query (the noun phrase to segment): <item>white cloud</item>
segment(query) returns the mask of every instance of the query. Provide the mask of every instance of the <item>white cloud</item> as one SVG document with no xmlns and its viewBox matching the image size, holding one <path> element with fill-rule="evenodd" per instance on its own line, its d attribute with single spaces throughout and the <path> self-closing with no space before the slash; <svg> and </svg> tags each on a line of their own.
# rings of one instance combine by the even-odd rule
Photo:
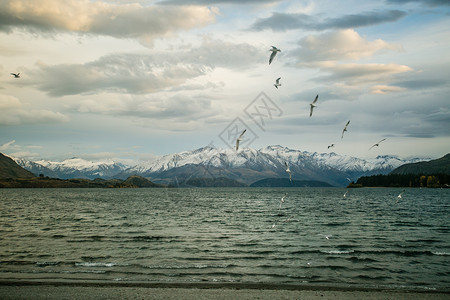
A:
<svg viewBox="0 0 450 300">
<path fill-rule="evenodd" d="M 371 86 L 371 93 L 374 94 L 385 94 L 395 92 L 401 92 L 406 90 L 405 88 L 396 86 L 382 85 Z"/>
<path fill-rule="evenodd" d="M 351 60 L 358 60 L 365 57 L 371 57 L 377 52 L 384 50 L 402 51 L 403 49 L 401 45 L 391 44 L 379 39 L 372 41 L 368 41 L 362 37 L 355 31 L 352 29 L 346 29 L 322 34 L 317 36 L 311 35 L 306 37 L 299 42 L 301 47 L 291 53 L 296 57 L 298 66 L 314 66 L 317 62 L 328 61 Z"/>
<path fill-rule="evenodd" d="M 0 94 L 0 125 L 11 125 L 32 124 L 53 123 L 57 123 L 64 122 L 68 121 L 68 117 L 60 113 L 42 109 L 31 109 L 23 105 L 20 100 L 12 96 Z"/>
<path fill-rule="evenodd" d="M 20 149 L 20 147 L 16 145 L 14 145 L 16 141 L 14 140 L 12 140 L 2 145 L 0 145 L 0 151 L 12 150 L 16 150 Z"/>
<path fill-rule="evenodd" d="M 65 1 L 53 0 L 5 0 L 0 2 L 0 30 L 7 31 L 16 28 L 23 28 L 30 31 L 51 33 L 59 31 L 65 31 L 113 36 L 119 38 L 138 38 L 148 42 L 155 38 L 168 36 L 179 30 L 186 30 L 207 25 L 215 20 L 214 12 L 205 6 L 165 6 L 155 5 L 145 6 L 138 3 L 120 4 L 112 4 L 106 1 L 70 0 Z"/>
</svg>

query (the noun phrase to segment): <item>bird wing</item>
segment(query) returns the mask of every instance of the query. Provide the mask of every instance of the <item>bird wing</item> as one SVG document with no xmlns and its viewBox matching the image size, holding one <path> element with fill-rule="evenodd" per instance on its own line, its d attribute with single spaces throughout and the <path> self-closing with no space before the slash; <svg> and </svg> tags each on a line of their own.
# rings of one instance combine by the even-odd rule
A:
<svg viewBox="0 0 450 300">
<path fill-rule="evenodd" d="M 312 115 L 314 106 L 311 104 L 310 105 L 310 118 Z"/>
<path fill-rule="evenodd" d="M 269 59 L 269 63 L 270 65 L 277 52 L 276 51 L 272 51 L 272 52 Z"/>
<path fill-rule="evenodd" d="M 239 148 L 239 144 L 240 140 L 238 138 L 236 141 L 236 150 L 237 152 Z"/>
<path fill-rule="evenodd" d="M 277 80 L 276 78 L 276 84 L 279 84 L 279 82 L 281 78 L 280 76 Z"/>
<path fill-rule="evenodd" d="M 385 138 L 381 140 L 376 144 L 378 144 L 384 141 L 385 140 L 387 139 Z"/>
<path fill-rule="evenodd" d="M 374 147 L 379 145 L 378 144 L 375 144 L 371 146 L 368 150 L 370 150 Z"/>
<path fill-rule="evenodd" d="M 240 135 L 238 139 L 241 139 L 244 134 L 246 131 L 246 129 L 244 129 L 242 133 Z"/>
<path fill-rule="evenodd" d="M 317 102 L 319 94 L 318 96 L 317 94 L 313 102 L 311 103 L 313 104 Z"/>
</svg>

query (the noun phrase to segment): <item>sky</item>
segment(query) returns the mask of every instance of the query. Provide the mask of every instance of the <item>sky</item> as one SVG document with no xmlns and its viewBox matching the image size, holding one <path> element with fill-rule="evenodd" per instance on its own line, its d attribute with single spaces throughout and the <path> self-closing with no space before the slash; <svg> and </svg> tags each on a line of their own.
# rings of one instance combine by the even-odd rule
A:
<svg viewBox="0 0 450 300">
<path fill-rule="evenodd" d="M 419 157 L 438 158 L 450 152 L 450 0 L 388 0 L 372 1 L 350 0 L 294 0 L 290 1 L 254 0 L 141 0 L 0 0 L 0 153 L 36 161 L 42 159 L 58 161 L 73 157 L 91 160 L 111 159 L 131 164 L 163 155 L 210 146 L 221 148 L 234 147 L 235 138 L 246 128 L 240 147 L 262 148 L 272 144 L 310 152 L 331 152 L 363 158 L 374 158 L 379 155 L 393 155 L 403 158 Z M 271 45 L 281 50 L 269 65 Z M 317 94 L 319 98 L 310 118 L 310 105 Z M 273 83 L 280 77 L 281 86 L 277 89 Z M 386 137 L 378 147 L 368 148 Z M 344 126 L 350 120 L 347 130 L 342 137 Z M 10 75 L 20 72 L 20 79 Z"/>
</svg>

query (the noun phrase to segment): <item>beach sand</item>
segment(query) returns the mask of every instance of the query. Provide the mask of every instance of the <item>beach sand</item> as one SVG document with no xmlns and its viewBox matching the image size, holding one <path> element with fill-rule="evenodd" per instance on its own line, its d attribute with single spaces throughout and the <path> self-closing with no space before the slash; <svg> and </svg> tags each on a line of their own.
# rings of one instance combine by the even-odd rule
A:
<svg viewBox="0 0 450 300">
<path fill-rule="evenodd" d="M 143 284 L 75 283 L 60 282 L 56 283 L 42 282 L 19 282 L 7 281 L 0 283 L 0 299 L 194 299 L 198 300 L 207 299 L 316 299 L 350 300 L 357 299 L 406 299 L 410 300 L 421 299 L 437 300 L 450 298 L 450 292 L 422 291 L 411 291 L 383 289 L 348 289 L 325 287 L 284 286 L 233 284 Z"/>
</svg>

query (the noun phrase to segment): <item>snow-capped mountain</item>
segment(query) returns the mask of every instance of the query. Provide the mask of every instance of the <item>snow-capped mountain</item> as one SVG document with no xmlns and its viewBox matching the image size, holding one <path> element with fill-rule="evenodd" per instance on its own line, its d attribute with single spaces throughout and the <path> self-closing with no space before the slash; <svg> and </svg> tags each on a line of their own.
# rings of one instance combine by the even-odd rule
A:
<svg viewBox="0 0 450 300">
<path fill-rule="evenodd" d="M 131 167 L 109 160 L 93 162 L 77 158 L 68 159 L 61 162 L 41 161 L 31 162 L 19 159 L 15 159 L 18 164 L 35 174 L 43 174 L 50 177 L 69 178 L 126 178 L 132 175 L 137 175 L 146 177 L 156 182 L 167 183 L 183 182 L 193 178 L 211 178 L 224 177 L 240 181 L 249 184 L 262 179 L 271 178 L 286 178 L 290 176 L 286 173 L 285 162 L 289 165 L 294 180 L 314 180 L 323 181 L 336 186 L 348 185 L 349 180 L 355 181 L 362 175 L 386 174 L 403 164 L 420 161 L 421 159 L 404 160 L 393 156 L 380 156 L 370 160 L 366 160 L 334 153 L 314 153 L 286 148 L 278 145 L 266 147 L 258 150 L 247 148 L 242 149 L 237 152 L 232 149 L 221 149 L 210 147 L 204 147 L 195 150 L 166 155 L 155 159 L 143 162 Z"/>
<path fill-rule="evenodd" d="M 119 176 L 124 178 L 132 174 L 158 179 L 172 180 L 175 176 L 182 178 L 209 176 L 215 177 L 220 176 L 238 180 L 249 184 L 257 180 L 272 177 L 288 177 L 285 168 L 285 161 L 289 166 L 294 179 L 303 180 L 321 180 L 333 185 L 348 185 L 349 179 L 354 180 L 363 175 L 386 174 L 400 165 L 414 161 L 419 161 L 419 159 L 409 160 L 403 160 L 397 157 L 389 156 L 380 156 L 370 161 L 349 156 L 344 156 L 333 153 L 312 153 L 288 148 L 277 145 L 263 148 L 258 150 L 245 148 L 237 152 L 232 149 L 220 149 L 209 147 L 167 155 L 155 160 L 142 163 L 123 171 Z"/>
<path fill-rule="evenodd" d="M 106 160 L 95 162 L 89 161 L 79 158 L 73 158 L 58 162 L 42 160 L 34 162 L 21 159 L 15 159 L 17 164 L 37 175 L 42 174 L 50 177 L 67 179 L 76 178 L 86 178 L 90 179 L 101 178 L 111 178 L 128 167 L 124 165 L 110 160 Z"/>
</svg>

